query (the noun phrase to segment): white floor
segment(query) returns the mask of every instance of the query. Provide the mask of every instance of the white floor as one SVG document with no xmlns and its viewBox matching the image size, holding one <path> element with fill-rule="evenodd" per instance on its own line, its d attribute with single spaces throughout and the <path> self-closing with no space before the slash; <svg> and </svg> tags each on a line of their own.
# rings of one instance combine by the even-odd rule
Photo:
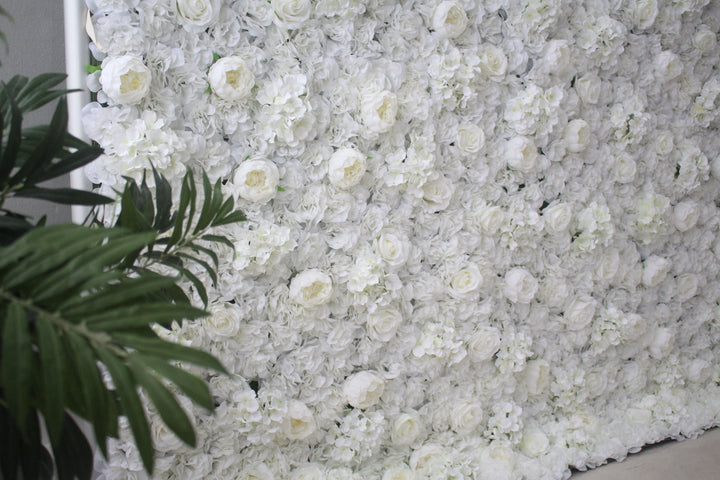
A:
<svg viewBox="0 0 720 480">
<path fill-rule="evenodd" d="M 570 480 L 720 480 L 720 427 L 706 432 L 697 439 L 678 442 L 669 442 L 647 447 L 642 451 L 628 457 L 625 461 L 610 463 L 596 469 L 585 472 L 578 472 L 572 476 Z"/>
</svg>

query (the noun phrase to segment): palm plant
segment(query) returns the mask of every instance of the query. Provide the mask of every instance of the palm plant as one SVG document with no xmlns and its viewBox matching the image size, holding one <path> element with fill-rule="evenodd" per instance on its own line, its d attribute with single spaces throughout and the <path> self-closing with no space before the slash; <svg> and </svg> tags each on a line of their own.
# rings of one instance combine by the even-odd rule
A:
<svg viewBox="0 0 720 480">
<path fill-rule="evenodd" d="M 92 450 L 76 419 L 81 418 L 92 424 L 95 441 L 106 455 L 106 438 L 118 436 L 119 417 L 126 416 L 147 472 L 153 471 L 153 449 L 149 426 L 139 391 L 154 405 L 163 421 L 181 439 L 192 446 L 195 442 L 193 426 L 176 398 L 180 393 L 210 412 L 214 406 L 210 392 L 203 379 L 182 369 L 186 364 L 201 367 L 206 371 L 225 372 L 221 364 L 207 353 L 163 340 L 156 332 L 165 324 L 205 316 L 206 312 L 192 304 L 186 289 L 193 289 L 205 305 L 208 301 L 206 286 L 189 268 L 193 263 L 215 281 L 218 259 L 212 248 L 214 242 L 233 246 L 225 237 L 211 233 L 215 227 L 245 220 L 241 211 L 235 211 L 232 198 L 223 198 L 220 181 L 212 185 L 204 173 L 199 191 L 191 171 L 184 177 L 178 207 L 172 206 L 170 184 L 153 168 L 154 194 L 144 179 L 139 185 L 130 179 L 120 197 L 120 213 L 110 228 L 97 219 L 90 224 L 45 226 L 44 217 L 35 223 L 30 217 L 3 207 L 6 198 L 37 198 L 59 203 L 97 206 L 115 201 L 107 197 L 70 188 L 50 189 L 40 183 L 61 176 L 94 160 L 103 150 L 67 134 L 66 90 L 54 88 L 64 80 L 64 74 L 45 74 L 32 79 L 16 76 L 0 87 L 0 332 L 0 480 L 50 478 L 55 470 L 60 479 L 89 479 L 92 471 Z M 23 129 L 22 115 L 57 100 L 57 106 L 49 124 Z M 177 275 L 158 274 L 156 265 L 173 268 Z M 49 436 L 49 447 L 41 440 L 44 428 Z"/>
</svg>

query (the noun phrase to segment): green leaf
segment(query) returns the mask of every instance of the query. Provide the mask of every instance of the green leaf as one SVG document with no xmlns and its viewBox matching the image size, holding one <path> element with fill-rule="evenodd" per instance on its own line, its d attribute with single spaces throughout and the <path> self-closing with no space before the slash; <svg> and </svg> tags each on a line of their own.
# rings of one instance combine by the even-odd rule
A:
<svg viewBox="0 0 720 480">
<path fill-rule="evenodd" d="M 16 480 L 19 466 L 19 461 L 20 455 L 19 451 L 23 444 L 23 440 L 21 435 L 10 412 L 0 402 L 0 478 L 7 480 Z"/>
<path fill-rule="evenodd" d="M 277 191 L 281 192 L 285 192 L 286 190 L 286 189 L 280 186 L 277 186 Z"/>
<path fill-rule="evenodd" d="M 218 226 L 236 223 L 241 222 L 246 220 L 246 217 L 242 211 L 236 211 L 223 218 L 216 222 L 214 222 L 213 226 Z"/>
<path fill-rule="evenodd" d="M 155 196 L 156 206 L 156 214 L 153 226 L 155 230 L 161 233 L 167 231 L 172 225 L 172 221 L 170 213 L 172 208 L 172 192 L 171 187 L 167 179 L 158 172 L 151 164 L 154 178 L 156 194 Z"/>
<path fill-rule="evenodd" d="M 182 252 L 178 252 L 177 256 L 184 258 L 196 263 L 204 268 L 210 277 L 213 283 L 213 285 L 217 284 L 217 276 L 212 266 L 211 267 L 208 263 L 201 259 L 192 255 Z"/>
<path fill-rule="evenodd" d="M 210 257 L 216 269 L 219 264 L 219 259 L 217 255 L 214 251 L 209 248 L 200 245 L 195 242 L 191 242 L 186 246 L 196 253 L 203 253 Z"/>
<path fill-rule="evenodd" d="M 178 243 L 182 237 L 183 222 L 184 222 L 186 212 L 190 202 L 191 191 L 189 185 L 188 176 L 193 176 L 190 170 L 183 179 L 180 196 L 179 205 L 176 214 L 175 222 L 172 233 L 164 251 L 169 252 L 170 248 Z"/>
<path fill-rule="evenodd" d="M 103 153 L 103 149 L 97 146 L 87 146 L 78 150 L 62 160 L 54 164 L 43 172 L 34 173 L 29 177 L 32 182 L 37 183 L 61 176 L 72 171 L 82 167 L 91 162 Z"/>
<path fill-rule="evenodd" d="M 108 332 L 112 331 L 133 329 L 146 326 L 153 323 L 168 323 L 175 320 L 192 319 L 207 315 L 204 311 L 188 305 L 172 304 L 165 302 L 158 303 L 146 303 L 117 308 L 107 312 L 100 312 L 82 319 L 90 330 Z"/>
<path fill-rule="evenodd" d="M 2 157 L 0 160 L 0 187 L 10 185 L 10 175 L 13 169 L 16 165 L 17 156 L 21 141 L 21 133 L 22 115 L 18 106 L 13 98 L 9 96 L 8 100 L 10 104 L 10 127 Z M 0 85 L 3 89 L 1 93 L 7 94 L 7 88 L 0 83 Z"/>
<path fill-rule="evenodd" d="M 198 405 L 209 411 L 214 411 L 214 404 L 212 396 L 206 383 L 196 376 L 189 373 L 182 369 L 169 364 L 165 360 L 140 354 L 136 354 L 136 358 L 145 365 L 153 370 L 158 374 L 175 384 L 185 395 Z"/>
<path fill-rule="evenodd" d="M 219 54 L 215 53 L 213 53 L 213 61 L 216 61 L 220 59 L 222 57 Z"/>
<path fill-rule="evenodd" d="M 203 170 L 203 189 L 204 197 L 202 206 L 200 216 L 192 234 L 196 234 L 207 227 L 212 220 L 217 208 L 214 204 L 217 202 L 217 197 L 214 192 L 206 173 Z"/>
<path fill-rule="evenodd" d="M 46 73 L 36 76 L 27 83 L 23 87 L 17 94 L 17 98 L 20 109 L 24 112 L 35 110 L 45 105 L 55 99 L 72 92 L 79 91 L 66 89 L 56 90 L 49 90 L 61 83 L 66 79 L 67 75 L 60 73 Z"/>
<path fill-rule="evenodd" d="M 62 432 L 65 400 L 63 379 L 65 375 L 65 358 L 62 344 L 53 325 L 40 315 L 35 322 L 41 368 L 42 385 L 42 410 L 51 440 L 56 443 L 59 439 Z"/>
<path fill-rule="evenodd" d="M 86 66 L 86 70 L 88 74 L 92 74 L 98 71 L 101 71 L 102 69 L 103 68 L 99 65 L 95 65 L 87 64 Z"/>
<path fill-rule="evenodd" d="M 134 358 L 134 355 L 130 355 L 127 360 L 129 368 L 138 384 L 145 390 L 165 424 L 184 442 L 194 448 L 196 441 L 193 426 L 186 413 L 179 404 L 173 395 L 165 386 L 146 370 L 146 366 Z"/>
<path fill-rule="evenodd" d="M 93 471 L 93 451 L 85 436 L 71 416 L 65 414 L 60 440 L 52 443 L 53 450 L 57 466 L 59 480 L 91 480 Z"/>
<path fill-rule="evenodd" d="M 220 243 L 225 245 L 233 249 L 234 249 L 234 244 L 228 239 L 224 236 L 209 234 L 207 234 L 200 237 L 203 241 L 204 240 L 216 243 Z"/>
<path fill-rule="evenodd" d="M 31 388 L 32 384 L 33 357 L 31 336 L 25 310 L 18 303 L 11 302 L 7 308 L 4 320 L 2 344 L 2 377 L 3 395 L 10 412 L 15 419 L 16 423 L 23 434 L 27 434 L 27 420 L 30 409 Z"/>
<path fill-rule="evenodd" d="M 163 262 L 164 265 L 169 266 L 175 269 L 184 277 L 192 283 L 201 299 L 204 305 L 208 305 L 208 299 L 207 292 L 203 283 L 198 277 L 185 268 L 165 262 Z"/>
<path fill-rule="evenodd" d="M 87 312 L 107 311 L 119 305 L 137 302 L 141 302 L 154 292 L 167 288 L 174 283 L 173 279 L 158 275 L 145 275 L 138 278 L 122 279 L 119 283 L 111 285 L 104 289 L 82 296 L 71 297 L 61 304 L 57 308 L 64 316 L 72 317 Z"/>
<path fill-rule="evenodd" d="M 122 346 L 133 348 L 144 355 L 169 360 L 175 360 L 214 370 L 218 372 L 227 374 L 227 372 L 220 362 L 211 355 L 201 350 L 156 338 L 150 338 L 143 336 L 139 336 L 133 333 L 119 332 L 112 332 L 112 339 Z"/>
<path fill-rule="evenodd" d="M 100 359 L 111 375 L 115 389 L 119 398 L 122 412 L 127 418 L 146 471 L 152 474 L 154 463 L 152 441 L 149 426 L 141 403 L 136 390 L 136 384 L 126 365 L 111 353 L 102 348 L 96 350 Z"/>
<path fill-rule="evenodd" d="M 83 205 L 92 206 L 113 203 L 114 200 L 105 196 L 82 190 L 67 188 L 55 188 L 27 187 L 18 191 L 13 195 L 16 197 L 35 198 L 61 204 L 76 205 Z"/>
</svg>

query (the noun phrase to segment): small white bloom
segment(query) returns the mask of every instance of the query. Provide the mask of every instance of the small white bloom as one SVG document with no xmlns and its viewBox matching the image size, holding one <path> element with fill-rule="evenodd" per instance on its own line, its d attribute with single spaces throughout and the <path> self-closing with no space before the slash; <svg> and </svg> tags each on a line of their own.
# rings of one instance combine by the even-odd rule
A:
<svg viewBox="0 0 720 480">
<path fill-rule="evenodd" d="M 507 71 L 508 65 L 508 60 L 506 54 L 499 47 L 492 45 L 488 45 L 483 47 L 480 57 L 480 63 L 482 71 L 490 77 L 495 79 L 499 79 L 504 76 Z"/>
<path fill-rule="evenodd" d="M 678 276 L 676 279 L 676 298 L 680 301 L 687 301 L 696 295 L 699 284 L 698 275 L 691 273 L 686 273 Z"/>
<path fill-rule="evenodd" d="M 361 100 L 360 115 L 364 124 L 368 130 L 374 133 L 384 133 L 389 131 L 395 123 L 398 107 L 396 95 L 388 90 L 384 90 L 380 92 L 367 93 Z"/>
<path fill-rule="evenodd" d="M 414 471 L 406 465 L 402 464 L 403 465 L 394 466 L 387 469 L 383 475 L 382 480 L 415 480 L 416 478 Z"/>
<path fill-rule="evenodd" d="M 535 167 L 538 155 L 536 146 L 530 137 L 522 136 L 515 136 L 506 143 L 505 153 L 508 166 L 516 170 L 523 172 L 529 172 Z"/>
<path fill-rule="evenodd" d="M 215 340 L 221 340 L 224 338 L 229 338 L 234 336 L 239 332 L 241 321 L 237 310 L 231 304 L 215 304 L 209 310 L 211 315 L 202 319 L 202 323 L 205 330 L 209 337 Z"/>
<path fill-rule="evenodd" d="M 219 7 L 216 0 L 173 0 L 173 4 L 179 22 L 184 25 L 200 29 L 204 29 L 211 25 L 218 15 Z"/>
<path fill-rule="evenodd" d="M 537 457 L 547 452 L 550 445 L 549 440 L 545 434 L 539 429 L 535 428 L 531 428 L 524 431 L 520 445 L 520 451 L 529 457 Z"/>
<path fill-rule="evenodd" d="M 602 82 L 598 75 L 591 74 L 587 74 L 576 80 L 575 84 L 575 88 L 579 96 L 584 103 L 593 105 L 597 103 L 599 100 Z"/>
<path fill-rule="evenodd" d="M 657 0 L 635 0 L 634 8 L 632 12 L 635 25 L 641 29 L 647 29 L 653 24 L 658 13 L 658 9 Z"/>
<path fill-rule="evenodd" d="M 543 210 L 542 215 L 545 221 L 544 225 L 546 230 L 552 233 L 559 233 L 566 232 L 569 225 L 572 219 L 572 209 L 570 205 L 566 203 L 557 203 L 557 204 L 550 206 Z"/>
<path fill-rule="evenodd" d="M 315 307 L 327 303 L 331 298 L 333 291 L 333 285 L 330 276 L 318 269 L 308 269 L 296 275 L 291 281 L 289 294 L 291 299 L 295 302 L 305 307 Z"/>
<path fill-rule="evenodd" d="M 659 78 L 665 81 L 673 80 L 681 74 L 683 70 L 683 64 L 677 54 L 671 51 L 663 51 L 655 57 L 655 70 Z"/>
<path fill-rule="evenodd" d="M 254 85 L 255 80 L 254 75 L 247 64 L 241 57 L 235 56 L 220 58 L 211 66 L 208 75 L 208 81 L 213 92 L 219 97 L 229 102 L 235 102 L 243 99 L 249 95 Z"/>
<path fill-rule="evenodd" d="M 393 421 L 391 429 L 391 439 L 394 444 L 401 445 L 410 445 L 417 439 L 423 430 L 423 426 L 420 417 L 416 411 L 406 413 L 402 413 Z"/>
<path fill-rule="evenodd" d="M 342 388 L 345 401 L 353 407 L 361 409 L 366 409 L 377 403 L 384 391 L 384 381 L 381 377 L 374 373 L 369 371 L 360 371 L 347 378 Z"/>
<path fill-rule="evenodd" d="M 635 161 L 629 153 L 625 152 L 622 152 L 615 157 L 612 173 L 613 173 L 613 178 L 619 183 L 631 183 L 635 178 L 637 167 Z"/>
<path fill-rule="evenodd" d="M 653 143 L 654 151 L 659 155 L 667 155 L 673 150 L 674 146 L 673 134 L 669 131 L 661 131 L 656 134 L 654 144 Z"/>
<path fill-rule="evenodd" d="M 271 5 L 275 15 L 275 23 L 279 26 L 284 28 L 293 29 L 297 28 L 310 17 L 312 5 L 310 0 L 271 0 Z"/>
<path fill-rule="evenodd" d="M 366 321 L 366 330 L 369 337 L 377 341 L 386 342 L 394 337 L 403 320 L 401 313 L 396 308 L 387 307 L 378 310 L 367 316 Z"/>
<path fill-rule="evenodd" d="M 150 69 L 145 65 L 140 57 L 128 55 L 117 57 L 110 57 L 103 63 L 100 78 L 100 82 L 106 95 L 116 103 L 126 105 L 131 105 L 136 104 L 145 98 L 150 89 L 151 75 Z"/>
<path fill-rule="evenodd" d="M 674 224 L 679 231 L 684 232 L 693 228 L 696 224 L 699 218 L 700 211 L 697 203 L 691 200 L 687 200 L 681 202 L 674 207 L 672 215 Z"/>
<path fill-rule="evenodd" d="M 452 292 L 460 296 L 468 294 L 478 290 L 482 285 L 484 281 L 484 278 L 479 268 L 476 264 L 469 264 L 456 272 L 455 272 L 450 279 L 450 285 Z"/>
<path fill-rule="evenodd" d="M 501 344 L 501 337 L 498 329 L 490 326 L 478 327 L 467 342 L 468 355 L 475 361 L 482 361 L 491 359 L 500 348 Z"/>
<path fill-rule="evenodd" d="M 566 127 L 564 133 L 564 139 L 567 150 L 574 153 L 579 153 L 586 149 L 589 143 L 591 134 L 589 125 L 584 119 L 575 119 L 570 121 Z"/>
<path fill-rule="evenodd" d="M 463 124 L 458 128 L 456 145 L 461 152 L 465 154 L 473 154 L 478 152 L 485 146 L 485 135 L 483 131 L 479 126 L 472 124 Z"/>
<path fill-rule="evenodd" d="M 649 346 L 650 353 L 654 358 L 658 359 L 666 357 L 672 350 L 673 344 L 673 338 L 672 331 L 668 328 L 663 327 L 656 330 L 653 338 Z"/>
<path fill-rule="evenodd" d="M 391 231 L 382 231 L 376 241 L 376 249 L 381 258 L 389 265 L 394 266 L 398 266 L 404 264 L 409 257 L 411 244 L 407 236 L 402 233 Z"/>
<path fill-rule="evenodd" d="M 283 423 L 283 433 L 291 440 L 301 440 L 306 438 L 314 432 L 316 425 L 314 417 L 310 409 L 304 403 L 297 400 L 291 400 L 288 405 L 287 414 Z"/>
<path fill-rule="evenodd" d="M 505 276 L 505 283 L 503 293 L 507 299 L 514 303 L 530 303 L 536 294 L 538 287 L 538 283 L 531 273 L 525 269 L 520 267 L 515 267 L 508 271 Z"/>
<path fill-rule="evenodd" d="M 588 326 L 592 321 L 595 315 L 596 309 L 596 302 L 592 297 L 586 296 L 579 296 L 572 299 L 566 307 L 563 315 L 565 323 L 569 330 L 581 330 Z"/>
<path fill-rule="evenodd" d="M 350 148 L 342 148 L 334 152 L 329 161 L 328 173 L 328 177 L 331 183 L 336 187 L 342 189 L 348 189 L 358 184 L 361 180 L 366 171 L 366 156 L 354 149 Z"/>
<path fill-rule="evenodd" d="M 652 255 L 646 259 L 643 265 L 642 281 L 645 286 L 650 287 L 654 287 L 664 280 L 669 270 L 671 265 L 668 259 L 656 255 Z"/>
<path fill-rule="evenodd" d="M 461 434 L 470 433 L 474 431 L 479 426 L 483 419 L 484 413 L 481 405 L 477 402 L 459 401 L 452 409 L 450 416 L 450 425 L 453 431 Z"/>
<path fill-rule="evenodd" d="M 320 465 L 316 464 L 309 464 L 295 469 L 291 472 L 290 476 L 290 480 L 326 480 L 326 475 L 323 469 Z"/>
<path fill-rule="evenodd" d="M 442 176 L 436 178 L 425 183 L 422 188 L 423 195 L 423 199 L 430 210 L 437 212 L 447 208 L 454 192 L 454 185 L 451 180 Z"/>
<path fill-rule="evenodd" d="M 695 48 L 704 53 L 708 52 L 712 52 L 715 48 L 717 44 L 717 38 L 715 33 L 706 26 L 702 26 L 695 34 L 693 38 L 693 44 Z"/>
<path fill-rule="evenodd" d="M 238 194 L 243 198 L 250 201 L 260 203 L 266 203 L 276 195 L 279 178 L 279 171 L 273 162 L 266 160 L 259 159 L 257 160 L 248 160 L 240 164 L 235 173 L 233 179 L 233 184 Z"/>
<path fill-rule="evenodd" d="M 432 28 L 437 34 L 444 38 L 455 38 L 461 35 L 466 29 L 468 21 L 467 14 L 458 2 L 451 0 L 447 0 L 440 3 L 435 9 L 432 19 Z"/>
</svg>

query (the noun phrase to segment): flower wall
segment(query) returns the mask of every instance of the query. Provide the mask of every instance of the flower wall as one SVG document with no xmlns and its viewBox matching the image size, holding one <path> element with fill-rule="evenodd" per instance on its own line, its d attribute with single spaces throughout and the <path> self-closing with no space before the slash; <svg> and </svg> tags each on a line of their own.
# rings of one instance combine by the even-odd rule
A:
<svg viewBox="0 0 720 480">
<path fill-rule="evenodd" d="M 214 416 L 194 411 L 199 447 L 185 448 L 150 410 L 158 455 L 156 479 L 565 479 L 571 467 L 594 466 L 668 437 L 692 436 L 720 421 L 720 309 L 720 213 L 719 58 L 720 9 L 707 0 L 487 0 L 237 0 L 88 0 L 97 37 L 91 48 L 103 67 L 87 79 L 99 98 L 83 110 L 86 131 L 106 152 L 87 172 L 106 191 L 121 188 L 123 175 L 139 178 L 151 164 L 177 184 L 186 169 L 205 170 L 237 199 L 249 220 L 222 231 L 236 246 L 216 251 L 224 261 L 207 320 L 175 327 L 167 336 L 216 354 L 234 375 L 208 377 L 218 406 Z M 143 477 L 137 452 L 124 436 L 99 465 L 105 479 Z"/>
</svg>

